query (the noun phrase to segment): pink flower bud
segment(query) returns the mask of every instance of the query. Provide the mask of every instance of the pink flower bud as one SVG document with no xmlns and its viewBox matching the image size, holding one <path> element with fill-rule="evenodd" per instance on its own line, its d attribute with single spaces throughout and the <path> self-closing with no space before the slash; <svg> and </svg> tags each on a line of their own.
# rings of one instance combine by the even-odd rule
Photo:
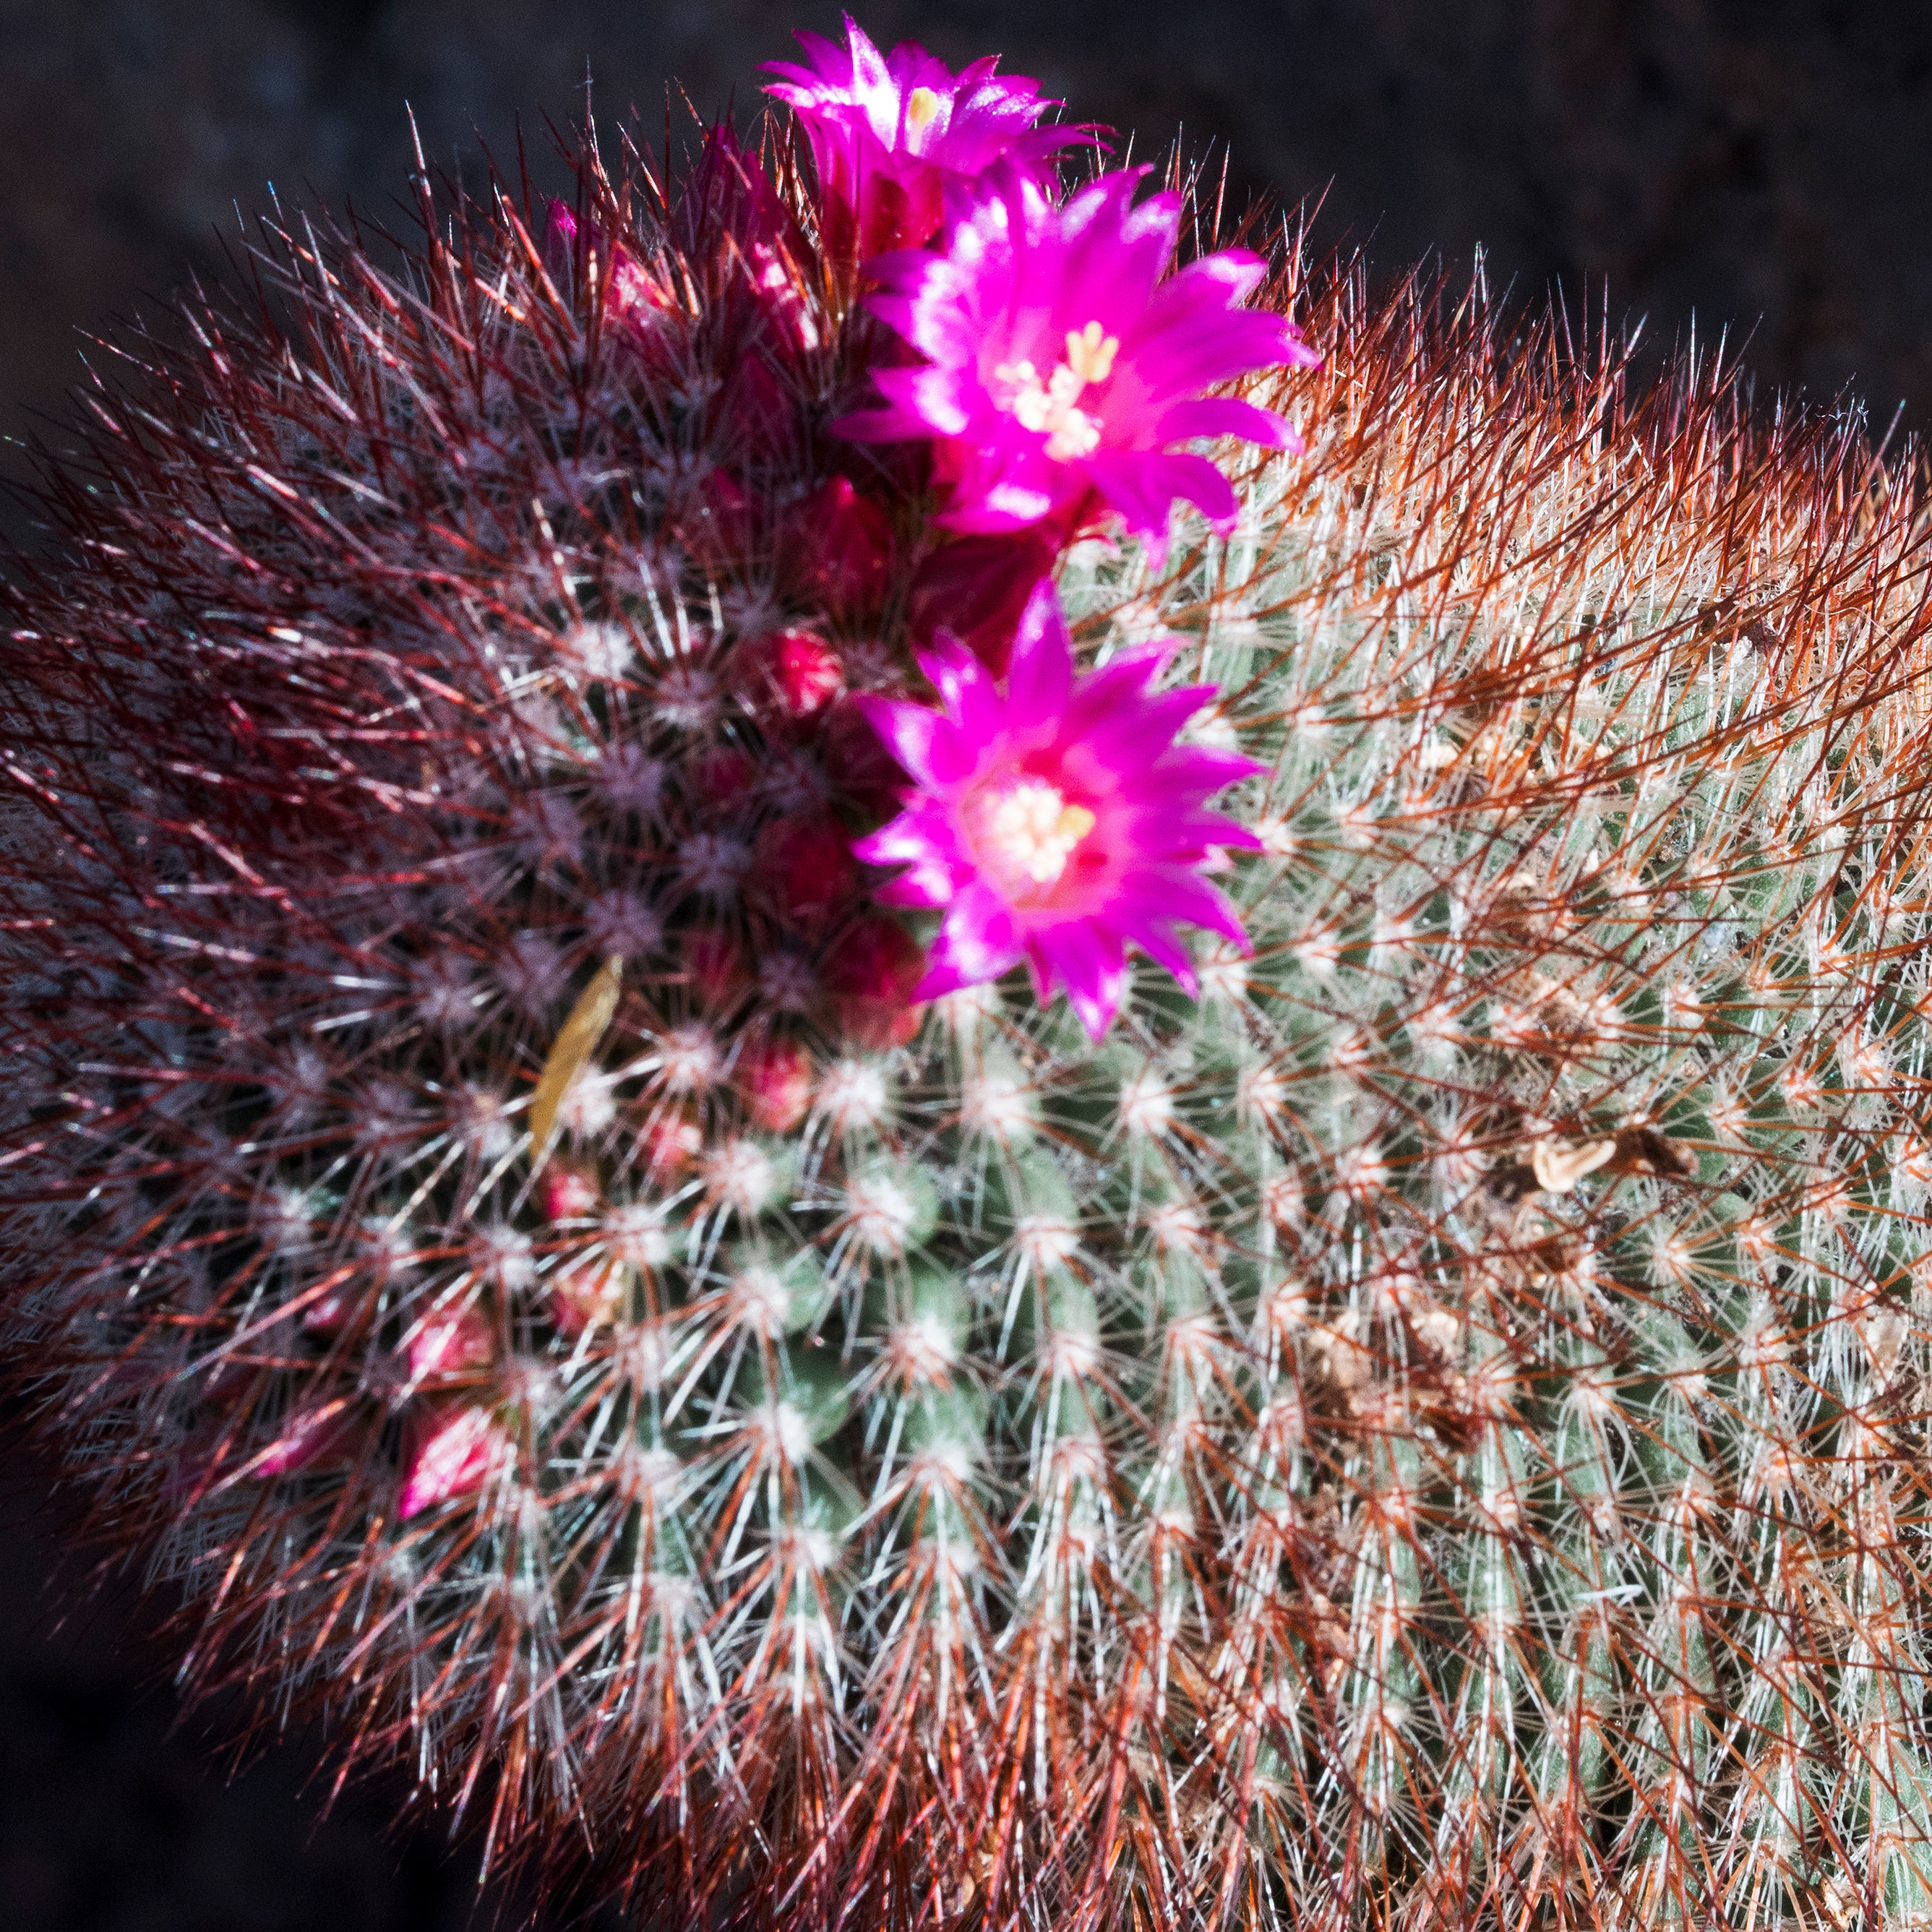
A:
<svg viewBox="0 0 1932 1932">
<path fill-rule="evenodd" d="M 418 1382 L 435 1376 L 448 1376 L 488 1366 L 494 1355 L 493 1329 L 484 1310 L 473 1305 L 460 1309 L 433 1311 L 407 1344 L 410 1380 Z"/>
<path fill-rule="evenodd" d="M 810 1054 L 801 1044 L 790 1040 L 770 1040 L 748 1047 L 740 1054 L 736 1083 L 746 1101 L 751 1121 L 758 1128 L 777 1133 L 788 1132 L 803 1120 L 811 1106 L 814 1071 Z"/>
<path fill-rule="evenodd" d="M 848 478 L 839 476 L 819 488 L 796 506 L 786 520 L 779 544 L 781 585 L 807 602 L 827 608 L 843 621 L 856 622 L 877 612 L 886 596 L 893 550 L 892 525 L 884 508 L 858 493 Z"/>
<path fill-rule="evenodd" d="M 1074 524 L 1066 519 L 1049 519 L 1018 532 L 961 538 L 935 548 L 922 562 L 912 584 L 908 608 L 915 643 L 927 648 L 942 629 L 958 638 L 998 676 L 1004 675 L 1016 628 L 1037 584 L 1052 573 L 1060 550 L 1070 537 Z"/>
<path fill-rule="evenodd" d="M 546 250 L 554 263 L 578 260 L 584 269 L 594 264 L 602 284 L 603 298 L 610 315 L 638 328 L 672 308 L 670 298 L 623 245 L 610 239 L 599 225 L 593 222 L 580 223 L 573 211 L 561 200 L 551 201 Z"/>
<path fill-rule="evenodd" d="M 710 569 L 729 568 L 742 560 L 751 546 L 754 524 L 750 503 L 742 487 L 721 471 L 713 470 L 676 514 L 673 527 L 678 542 L 695 560 Z"/>
<path fill-rule="evenodd" d="M 832 950 L 823 977 L 831 999 L 833 1028 L 838 1034 L 862 1048 L 880 1048 L 908 1042 L 918 1032 L 921 1016 L 910 995 L 926 972 L 926 959 L 916 942 L 904 928 L 888 917 L 873 917 L 857 921 L 842 933 Z"/>
<path fill-rule="evenodd" d="M 792 921 L 825 915 L 849 896 L 855 871 L 847 838 L 830 822 L 804 814 L 773 820 L 761 833 L 758 844 L 756 882 L 765 898 Z"/>
<path fill-rule="evenodd" d="M 286 1475 L 340 1457 L 357 1433 L 352 1406 L 339 1398 L 328 1401 L 298 1405 L 283 1416 L 275 1440 L 249 1460 L 244 1473 L 251 1478 L 266 1479 Z"/>
<path fill-rule="evenodd" d="M 675 208 L 670 236 L 674 247 L 688 257 L 722 258 L 730 265 L 729 277 L 711 289 L 709 302 L 714 314 L 738 311 L 734 320 L 761 336 L 766 354 L 814 348 L 820 340 L 818 325 L 801 282 L 801 270 L 815 252 L 756 156 L 748 156 L 730 129 L 720 126 L 707 135 L 696 166 L 686 178 Z M 744 356 L 740 366 L 762 362 L 763 356 Z"/>
<path fill-rule="evenodd" d="M 594 1177 L 568 1166 L 553 1162 L 546 1168 L 539 1188 L 542 1207 L 546 1218 L 552 1222 L 578 1220 L 596 1214 L 602 1204 L 602 1192 Z"/>
<path fill-rule="evenodd" d="M 436 1403 L 423 1405 L 411 1418 L 406 1434 L 404 1474 L 398 1513 L 404 1521 L 422 1510 L 479 1490 L 514 1451 L 506 1430 L 488 1410 L 466 1405 Z"/>
<path fill-rule="evenodd" d="M 787 719 L 799 721 L 815 717 L 844 690 L 844 670 L 841 658 L 822 640 L 804 633 L 788 632 L 765 640 L 758 653 L 756 676 L 763 694 L 770 694 Z"/>
</svg>

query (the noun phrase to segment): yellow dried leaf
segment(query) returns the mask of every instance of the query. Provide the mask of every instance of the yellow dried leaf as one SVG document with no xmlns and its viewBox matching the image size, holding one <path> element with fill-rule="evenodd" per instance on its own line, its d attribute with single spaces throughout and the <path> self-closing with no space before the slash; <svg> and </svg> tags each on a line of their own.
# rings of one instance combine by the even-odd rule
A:
<svg viewBox="0 0 1932 1932">
<path fill-rule="evenodd" d="M 552 1141 L 558 1110 L 571 1085 L 590 1060 L 615 1012 L 620 996 L 623 957 L 616 955 L 608 958 L 575 1003 L 548 1054 L 532 1100 L 530 1118 L 533 1160 L 542 1160 Z"/>
</svg>

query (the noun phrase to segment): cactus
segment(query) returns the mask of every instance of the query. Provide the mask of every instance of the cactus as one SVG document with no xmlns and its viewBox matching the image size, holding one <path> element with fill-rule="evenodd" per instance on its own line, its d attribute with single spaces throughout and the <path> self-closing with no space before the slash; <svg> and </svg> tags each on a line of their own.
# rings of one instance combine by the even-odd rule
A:
<svg viewBox="0 0 1932 1932">
<path fill-rule="evenodd" d="M 1302 424 L 1305 452 L 1218 451 L 1239 507 L 1118 528 L 1085 496 L 1021 527 L 946 532 L 966 486 L 916 448 L 841 436 L 900 354 L 839 251 L 878 209 L 826 224 L 789 146 L 710 135 L 684 176 L 584 152 L 573 209 L 425 200 L 421 249 L 386 269 L 356 236 L 268 230 L 256 307 L 196 306 L 181 345 L 130 344 L 127 379 L 97 391 L 87 454 L 46 475 L 63 563 L 16 562 L 0 812 L 6 1300 L 16 1376 L 90 1504 L 99 1543 L 181 1592 L 183 1681 L 326 1717 L 350 1765 L 406 1760 L 426 1799 L 488 1814 L 493 1856 L 619 1894 L 643 1924 L 1049 1927 L 1913 1924 L 1932 1914 L 1932 1748 L 1923 1714 L 1926 1206 L 1924 536 L 1908 465 L 1879 464 L 1856 419 L 1750 414 L 1734 372 L 1691 351 L 1644 389 L 1622 344 L 1513 322 L 1422 278 L 1381 297 L 1284 249 L 1256 310 L 1298 314 L 1322 363 L 1247 382 Z M 1063 611 L 1087 674 L 1161 659 L 1159 688 L 1215 686 L 1185 736 L 1232 784 L 1197 854 L 1237 920 L 1145 943 L 1107 1011 L 1012 970 L 927 992 L 948 939 L 885 869 L 904 782 L 867 720 L 926 705 L 953 630 L 992 665 Z"/>
</svg>

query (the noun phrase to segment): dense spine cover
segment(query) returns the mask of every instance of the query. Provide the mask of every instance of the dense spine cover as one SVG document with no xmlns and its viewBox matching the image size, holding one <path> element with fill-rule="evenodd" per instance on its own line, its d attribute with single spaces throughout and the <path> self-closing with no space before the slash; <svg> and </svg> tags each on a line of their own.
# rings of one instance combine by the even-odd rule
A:
<svg viewBox="0 0 1932 1932">
<path fill-rule="evenodd" d="M 4 1286 L 16 1364 L 106 1544 L 183 1588 L 185 1675 L 331 1716 L 351 1759 L 412 1762 L 425 1794 L 490 1808 L 502 1855 L 619 1887 L 646 1924 L 1098 1927 L 1916 1924 L 1932 1912 L 1932 1771 L 1924 1712 L 1926 1231 L 1925 543 L 1908 472 L 1823 419 L 1750 420 L 1728 374 L 1690 357 L 1639 395 L 1613 344 L 1498 331 L 1485 302 L 1277 266 L 1256 306 L 1297 314 L 1322 364 L 1247 386 L 1301 426 L 1304 454 L 1218 446 L 1239 514 L 1116 543 L 1090 495 L 1052 521 L 947 532 L 974 464 L 837 434 L 911 356 L 862 304 L 790 153 L 713 136 L 680 183 L 585 154 L 575 208 L 425 202 L 423 248 L 388 270 L 350 238 L 272 235 L 252 308 L 208 305 L 96 395 L 88 454 L 46 481 L 66 560 L 16 570 L 0 775 Z M 927 704 L 952 630 L 1000 676 L 1028 592 L 1048 566 L 1086 674 L 1162 641 L 1160 688 L 1216 686 L 1184 740 L 1234 776 L 1214 872 L 1250 943 L 1202 932 L 1173 972 L 1139 959 L 1112 1014 L 1040 999 L 1025 972 L 918 1000 L 936 927 L 893 910 L 887 826 L 918 801 L 867 721 Z M 932 62 L 890 83 L 900 131 L 940 124 Z M 1071 462 L 1105 440 L 1026 401 L 1013 419 Z M 841 236 L 902 224 L 917 196 L 846 209 Z M 847 84 L 821 46 L 799 86 Z"/>
</svg>

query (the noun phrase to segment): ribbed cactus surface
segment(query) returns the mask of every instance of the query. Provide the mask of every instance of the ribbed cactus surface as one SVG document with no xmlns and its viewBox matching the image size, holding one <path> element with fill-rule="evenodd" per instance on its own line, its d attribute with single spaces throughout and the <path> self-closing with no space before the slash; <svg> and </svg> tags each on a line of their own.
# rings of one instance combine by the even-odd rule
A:
<svg viewBox="0 0 1932 1932">
<path fill-rule="evenodd" d="M 212 308 L 96 402 L 89 455 L 47 477 L 65 560 L 16 572 L 0 810 L 5 1292 L 16 1370 L 112 1546 L 182 1591 L 184 1672 L 330 1717 L 350 1758 L 410 1762 L 426 1794 L 490 1812 L 502 1856 L 615 1886 L 644 1924 L 955 1927 L 1912 1925 L 1932 1917 L 1924 1540 L 1928 1193 L 1925 544 L 1918 503 L 1848 423 L 1751 420 L 1729 374 L 1688 357 L 1641 396 L 1614 344 L 1498 327 L 1484 302 L 1280 264 L 1260 302 L 1295 310 L 1322 366 L 1246 386 L 1300 424 L 1305 454 L 1213 452 L 1238 485 L 1237 518 L 1179 518 L 1166 555 L 1094 511 L 1010 532 L 946 532 L 962 473 L 838 432 L 906 353 L 862 303 L 793 162 L 712 137 L 677 189 L 586 159 L 575 211 L 430 205 L 422 251 L 386 268 L 349 237 L 268 236 L 261 312 Z M 1146 958 L 1101 1035 L 1021 968 L 920 1000 L 938 918 L 897 910 L 852 849 L 906 794 L 865 700 L 934 701 L 916 646 L 958 629 L 998 672 L 1028 584 L 1057 558 L 1057 596 L 1088 677 L 1163 650 L 1159 688 L 1215 686 L 1183 740 L 1250 759 L 1204 866 L 1249 936 L 1190 940 L 1196 989 Z"/>
</svg>

